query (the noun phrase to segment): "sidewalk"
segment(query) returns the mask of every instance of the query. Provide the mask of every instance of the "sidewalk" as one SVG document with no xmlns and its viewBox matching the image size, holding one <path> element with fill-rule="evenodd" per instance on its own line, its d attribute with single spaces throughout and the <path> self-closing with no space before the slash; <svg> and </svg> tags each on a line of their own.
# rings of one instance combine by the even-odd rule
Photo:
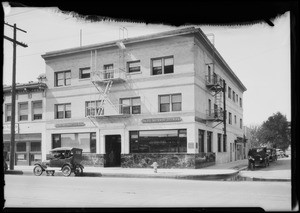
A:
<svg viewBox="0 0 300 213">
<path fill-rule="evenodd" d="M 159 167 L 156 174 L 152 168 L 133 168 L 111 167 L 85 167 L 84 171 L 82 176 L 89 177 L 106 177 L 149 178 L 166 178 L 181 179 L 204 180 L 224 180 L 229 179 L 238 175 L 246 180 L 276 181 L 291 181 L 291 172 L 290 168 L 283 170 L 276 167 L 274 170 L 268 171 L 259 170 L 255 171 L 247 171 L 248 161 L 249 160 L 245 159 L 232 162 L 210 166 L 205 168 L 195 169 L 160 169 Z M 15 175 L 27 175 L 34 176 L 33 171 L 34 166 L 15 166 L 14 171 L 7 171 L 6 174 Z M 59 171 L 55 172 L 55 176 L 63 176 L 63 174 Z M 46 176 L 45 171 L 41 176 Z M 280 159 L 277 161 L 285 160 L 287 159 Z M 74 176 L 73 172 L 70 176 Z"/>
<path fill-rule="evenodd" d="M 132 168 L 110 167 L 106 168 L 100 167 L 85 167 L 84 170 L 83 176 L 96 177 L 117 177 L 140 178 L 165 178 L 186 179 L 209 180 L 222 179 L 226 179 L 234 176 L 238 174 L 240 170 L 245 169 L 247 164 L 247 159 L 243 160 L 217 165 L 199 169 L 162 169 L 158 168 L 157 174 L 153 172 L 155 171 L 151 168 Z M 15 166 L 13 171 L 7 171 L 6 175 L 7 174 L 24 175 L 34 175 L 33 170 L 34 166 Z M 62 172 L 56 172 L 54 176 L 62 176 Z M 46 175 L 45 172 L 41 175 Z M 71 175 L 74 176 L 74 174 Z"/>
</svg>

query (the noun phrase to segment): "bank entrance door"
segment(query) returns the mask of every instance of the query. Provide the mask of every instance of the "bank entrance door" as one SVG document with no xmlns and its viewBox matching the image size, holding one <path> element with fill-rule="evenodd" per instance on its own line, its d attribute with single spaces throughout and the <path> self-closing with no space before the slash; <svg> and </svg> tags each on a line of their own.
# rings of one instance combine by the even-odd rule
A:
<svg viewBox="0 0 300 213">
<path fill-rule="evenodd" d="M 106 152 L 105 163 L 104 167 L 117 167 L 121 166 L 121 135 L 108 135 L 106 136 L 105 137 L 105 148 Z"/>
</svg>

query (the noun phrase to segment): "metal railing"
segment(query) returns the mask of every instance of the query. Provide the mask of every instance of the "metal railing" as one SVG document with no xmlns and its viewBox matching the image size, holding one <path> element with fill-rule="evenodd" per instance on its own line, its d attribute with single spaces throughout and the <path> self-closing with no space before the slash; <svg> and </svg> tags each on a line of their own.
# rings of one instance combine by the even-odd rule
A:
<svg viewBox="0 0 300 213">
<path fill-rule="evenodd" d="M 223 120 L 224 111 L 220 109 L 213 109 L 209 110 L 210 109 L 206 110 L 207 119 L 210 120 Z"/>
<path fill-rule="evenodd" d="M 101 70 L 92 72 L 92 80 L 95 81 L 99 81 L 116 80 L 125 80 L 126 78 L 126 71 L 120 68 L 115 68 L 113 69 Z"/>
<path fill-rule="evenodd" d="M 206 75 L 206 84 L 209 85 L 213 85 L 223 87 L 223 80 L 220 76 L 216 74 L 211 74 L 213 75 Z"/>
</svg>

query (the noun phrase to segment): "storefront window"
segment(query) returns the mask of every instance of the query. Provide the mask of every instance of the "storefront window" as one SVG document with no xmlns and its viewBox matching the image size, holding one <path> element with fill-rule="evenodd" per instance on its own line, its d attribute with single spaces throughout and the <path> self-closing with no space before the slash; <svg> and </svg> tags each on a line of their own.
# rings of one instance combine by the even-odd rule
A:
<svg viewBox="0 0 300 213">
<path fill-rule="evenodd" d="M 52 137 L 52 146 L 53 148 L 62 147 L 72 147 L 79 148 L 83 149 L 83 152 L 94 153 L 96 152 L 96 133 L 71 133 L 69 134 L 54 134 Z"/>
<path fill-rule="evenodd" d="M 41 151 L 41 142 L 31 142 L 31 151 L 34 152 Z"/>
<path fill-rule="evenodd" d="M 16 151 L 19 152 L 26 152 L 26 142 L 20 142 L 18 143 L 17 143 L 16 147 Z"/>
<path fill-rule="evenodd" d="M 186 130 L 154 130 L 150 131 L 130 131 L 130 153 L 154 153 L 175 152 L 175 153 L 182 152 L 186 152 L 187 145 L 187 141 Z"/>
</svg>

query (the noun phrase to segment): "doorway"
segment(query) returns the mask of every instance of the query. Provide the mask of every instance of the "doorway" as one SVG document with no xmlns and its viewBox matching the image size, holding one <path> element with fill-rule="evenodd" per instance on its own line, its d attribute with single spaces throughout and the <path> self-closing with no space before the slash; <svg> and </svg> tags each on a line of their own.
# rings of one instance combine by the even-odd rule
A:
<svg viewBox="0 0 300 213">
<path fill-rule="evenodd" d="M 106 153 L 105 162 L 105 167 L 117 167 L 121 166 L 121 135 L 108 135 L 106 136 L 105 137 L 105 149 Z"/>
</svg>

